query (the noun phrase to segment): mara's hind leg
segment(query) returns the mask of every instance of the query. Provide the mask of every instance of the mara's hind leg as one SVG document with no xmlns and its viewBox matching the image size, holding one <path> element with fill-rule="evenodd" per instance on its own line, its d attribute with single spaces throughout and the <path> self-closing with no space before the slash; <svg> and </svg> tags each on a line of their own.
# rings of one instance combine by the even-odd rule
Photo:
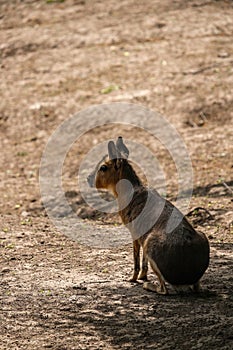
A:
<svg viewBox="0 0 233 350">
<path fill-rule="evenodd" d="M 137 280 L 140 269 L 140 245 L 138 240 L 135 240 L 133 243 L 133 248 L 134 266 L 134 270 L 132 278 L 130 278 L 129 282 L 136 282 Z"/>
<path fill-rule="evenodd" d="M 191 285 L 172 285 L 172 286 L 177 293 L 182 294 L 191 293 L 189 292 L 194 293 L 192 292 L 196 293 L 200 292 L 201 288 L 200 290 L 200 281 L 196 282 L 195 284 Z"/>
<path fill-rule="evenodd" d="M 140 274 L 138 278 L 140 280 L 147 281 L 148 264 L 148 259 L 145 253 L 144 252 L 143 250 L 142 262 L 142 266 Z"/>
<path fill-rule="evenodd" d="M 158 278 L 160 285 L 158 288 L 155 284 L 154 284 L 150 282 L 144 282 L 143 287 L 145 289 L 151 291 L 159 293 L 157 294 L 162 294 L 164 295 L 168 294 L 168 291 L 165 284 L 165 281 L 163 277 L 156 264 L 153 260 L 150 260 L 150 263 L 152 268 L 154 272 Z"/>
</svg>

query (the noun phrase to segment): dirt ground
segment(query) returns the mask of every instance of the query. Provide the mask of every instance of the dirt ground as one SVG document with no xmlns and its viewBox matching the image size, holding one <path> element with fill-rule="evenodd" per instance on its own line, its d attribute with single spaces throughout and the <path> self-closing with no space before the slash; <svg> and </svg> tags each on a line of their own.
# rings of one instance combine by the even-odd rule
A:
<svg viewBox="0 0 233 350">
<path fill-rule="evenodd" d="M 232 274 L 233 264 L 233 178 L 233 134 L 232 130 L 233 110 L 233 1 L 175 0 L 133 1 L 93 0 L 40 1 L 26 0 L 0 0 L 0 145 L 1 149 L 0 162 L 0 247 L 1 251 L 0 314 L 0 349 L 178 349 L 233 349 L 233 278 Z M 133 267 L 131 243 L 110 249 L 96 249 L 71 240 L 56 228 L 47 216 L 41 201 L 38 176 L 42 152 L 52 132 L 70 116 L 92 105 L 112 102 L 128 102 L 142 105 L 163 114 L 176 128 L 186 144 L 193 164 L 194 186 L 190 210 L 201 207 L 207 210 L 195 210 L 189 217 L 195 227 L 206 233 L 211 244 L 211 263 L 202 281 L 203 291 L 198 295 L 176 295 L 160 296 L 143 290 L 141 285 L 128 282 Z M 116 138 L 120 132 L 126 139 L 130 137 L 151 148 L 166 171 L 168 199 L 175 200 L 177 187 L 174 177 L 174 165 L 164 149 L 156 149 L 152 142 L 134 128 L 100 127 L 95 134 L 87 134 L 68 152 L 63 171 L 64 189 L 73 209 L 97 231 L 100 224 L 110 230 L 120 225 L 117 216 L 101 216 L 90 210 L 80 196 L 75 177 L 81 160 L 93 145 L 107 139 Z M 156 280 L 150 271 L 150 280 Z"/>
</svg>

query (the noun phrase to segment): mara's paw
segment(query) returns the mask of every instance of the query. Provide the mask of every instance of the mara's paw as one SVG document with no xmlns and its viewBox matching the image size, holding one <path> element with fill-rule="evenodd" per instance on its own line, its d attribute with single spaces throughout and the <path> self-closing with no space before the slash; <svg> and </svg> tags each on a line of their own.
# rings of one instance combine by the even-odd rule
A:
<svg viewBox="0 0 233 350">
<path fill-rule="evenodd" d="M 193 289 L 194 293 L 198 293 L 201 292 L 201 288 L 199 280 L 198 282 L 193 285 Z"/>
<path fill-rule="evenodd" d="M 138 280 L 147 281 L 148 281 L 147 274 L 145 273 L 140 273 L 139 278 L 138 276 Z"/>
<path fill-rule="evenodd" d="M 154 283 L 149 282 L 145 282 L 144 281 L 143 288 L 149 291 L 155 292 L 159 294 L 164 295 L 168 294 L 168 292 L 165 285 L 157 287 Z"/>
<path fill-rule="evenodd" d="M 137 283 L 137 276 L 133 275 L 128 281 L 133 283 Z"/>
</svg>

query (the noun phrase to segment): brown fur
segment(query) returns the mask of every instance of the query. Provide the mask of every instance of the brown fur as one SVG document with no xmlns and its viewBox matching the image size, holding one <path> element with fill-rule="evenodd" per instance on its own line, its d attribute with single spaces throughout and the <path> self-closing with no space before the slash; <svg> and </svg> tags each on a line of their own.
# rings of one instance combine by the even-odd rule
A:
<svg viewBox="0 0 233 350">
<path fill-rule="evenodd" d="M 118 138 L 117 147 L 111 140 L 108 147 L 109 155 L 109 159 L 99 163 L 92 174 L 93 184 L 98 188 L 106 189 L 111 191 L 117 199 L 119 204 L 119 213 L 123 222 L 129 229 L 133 237 L 134 259 L 134 272 L 131 281 L 135 281 L 138 279 L 147 280 L 148 260 L 160 283 L 160 287 L 158 289 L 147 282 L 143 286 L 149 290 L 156 290 L 158 293 L 167 294 L 166 281 L 177 289 L 181 286 L 191 285 L 195 291 L 199 291 L 199 281 L 207 268 L 209 263 L 209 244 L 206 236 L 202 233 L 196 231 L 178 209 L 171 203 L 160 196 L 157 191 L 144 187 L 131 165 L 125 157 L 129 154 L 127 147 L 123 143 L 122 138 Z M 143 250 L 142 267 L 140 275 L 140 246 Z M 177 218 L 179 222 L 172 230 L 170 224 L 174 223 Z M 100 167 L 104 164 L 106 167 L 103 172 Z M 120 180 L 128 180 L 132 186 L 128 186 L 128 183 Z M 174 213 L 174 220 L 171 219 Z"/>
</svg>

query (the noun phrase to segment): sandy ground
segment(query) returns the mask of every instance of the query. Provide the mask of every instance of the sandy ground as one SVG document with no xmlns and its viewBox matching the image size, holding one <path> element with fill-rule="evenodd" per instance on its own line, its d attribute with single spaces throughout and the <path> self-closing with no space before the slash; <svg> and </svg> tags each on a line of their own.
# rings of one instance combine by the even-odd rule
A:
<svg viewBox="0 0 233 350">
<path fill-rule="evenodd" d="M 0 349 L 209 349 L 232 349 L 233 337 L 233 312 L 232 308 L 233 268 L 232 240 L 233 234 L 232 159 L 233 143 L 232 123 L 233 115 L 233 6 L 232 1 L 170 1 L 103 1 L 74 0 L 58 1 L 8 1 L 0 0 L 0 91 L 0 144 L 1 148 L 0 163 L 0 247 L 1 251 L 0 316 L 1 327 Z M 93 105 L 113 102 L 124 102 L 138 104 L 159 112 L 175 127 L 185 142 L 192 161 L 194 176 L 193 196 L 188 210 L 201 207 L 207 210 L 194 211 L 189 217 L 195 227 L 206 233 L 211 244 L 211 264 L 203 278 L 201 295 L 178 295 L 160 296 L 143 290 L 141 284 L 128 283 L 133 264 L 131 243 L 110 249 L 97 249 L 71 240 L 54 226 L 45 212 L 41 201 L 38 176 L 42 153 L 51 134 L 67 118 Z M 167 151 L 152 141 L 143 131 L 118 125 L 102 127 L 82 136 L 69 150 L 63 168 L 63 185 L 65 193 L 75 213 L 83 216 L 83 223 L 90 225 L 97 235 L 104 226 L 110 232 L 121 224 L 117 215 L 100 215 L 89 208 L 80 195 L 76 176 L 82 159 L 95 144 L 118 136 L 119 132 L 127 139 L 136 140 L 153 151 L 166 173 L 167 197 L 172 200 L 176 199 L 177 185 L 173 163 Z M 150 280 L 156 279 L 150 271 Z"/>
</svg>

